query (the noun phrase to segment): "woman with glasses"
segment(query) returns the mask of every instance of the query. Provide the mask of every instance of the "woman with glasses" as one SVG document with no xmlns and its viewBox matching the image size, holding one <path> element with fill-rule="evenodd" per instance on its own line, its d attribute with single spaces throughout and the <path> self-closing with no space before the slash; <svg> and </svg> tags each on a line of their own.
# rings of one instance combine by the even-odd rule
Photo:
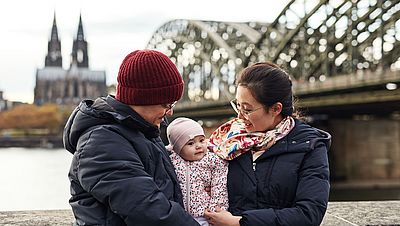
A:
<svg viewBox="0 0 400 226">
<path fill-rule="evenodd" d="M 207 210 L 205 214 L 211 225 L 222 226 L 253 226 L 276 225 L 320 225 L 327 207 L 329 194 L 329 172 L 327 152 L 330 144 L 331 137 L 328 133 L 310 126 L 296 118 L 293 105 L 292 84 L 288 74 L 277 66 L 271 63 L 257 63 L 244 69 L 238 77 L 236 82 L 237 86 L 236 99 L 231 102 L 233 109 L 237 112 L 238 117 L 224 124 L 215 131 L 210 138 L 210 142 L 214 145 L 213 149 L 220 157 L 229 161 L 228 183 L 229 211 L 219 210 L 214 212 Z"/>
</svg>

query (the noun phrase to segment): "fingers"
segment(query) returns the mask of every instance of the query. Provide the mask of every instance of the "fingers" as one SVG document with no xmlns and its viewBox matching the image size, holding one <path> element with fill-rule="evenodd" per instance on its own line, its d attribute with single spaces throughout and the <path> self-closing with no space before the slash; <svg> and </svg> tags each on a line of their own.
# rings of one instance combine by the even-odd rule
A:
<svg viewBox="0 0 400 226">
<path fill-rule="evenodd" d="M 205 217 L 207 218 L 211 218 L 212 217 L 214 212 L 210 211 L 209 209 L 205 209 L 204 214 Z"/>
<path fill-rule="evenodd" d="M 215 214 L 215 212 L 208 210 L 210 209 L 205 209 L 204 214 L 204 216 L 207 220 L 210 225 L 214 225 L 214 221 L 213 218 Z"/>
</svg>

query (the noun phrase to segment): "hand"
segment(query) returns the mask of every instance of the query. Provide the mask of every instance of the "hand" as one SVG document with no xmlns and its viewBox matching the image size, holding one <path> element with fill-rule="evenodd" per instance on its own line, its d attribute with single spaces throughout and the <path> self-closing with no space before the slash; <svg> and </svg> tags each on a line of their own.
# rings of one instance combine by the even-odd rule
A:
<svg viewBox="0 0 400 226">
<path fill-rule="evenodd" d="M 207 209 L 205 210 L 204 215 L 205 217 L 211 225 L 216 226 L 240 226 L 239 221 L 242 218 L 239 216 L 234 216 L 229 212 L 218 207 L 216 207 L 216 211 L 214 212 L 211 211 Z"/>
</svg>

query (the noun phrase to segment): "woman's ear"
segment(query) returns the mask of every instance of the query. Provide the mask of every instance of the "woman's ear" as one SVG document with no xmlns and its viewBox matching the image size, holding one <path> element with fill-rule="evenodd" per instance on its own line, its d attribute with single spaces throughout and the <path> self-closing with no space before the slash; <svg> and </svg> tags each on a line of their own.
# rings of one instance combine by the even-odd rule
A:
<svg viewBox="0 0 400 226">
<path fill-rule="evenodd" d="M 272 112 L 272 113 L 274 116 L 279 115 L 282 111 L 283 105 L 281 104 L 283 103 L 277 102 L 270 107 L 270 108 Z"/>
</svg>

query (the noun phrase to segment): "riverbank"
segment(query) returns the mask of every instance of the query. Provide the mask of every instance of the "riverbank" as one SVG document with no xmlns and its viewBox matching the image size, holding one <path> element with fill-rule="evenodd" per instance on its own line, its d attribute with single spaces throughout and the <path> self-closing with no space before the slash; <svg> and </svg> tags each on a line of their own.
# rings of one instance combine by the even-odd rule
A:
<svg viewBox="0 0 400 226">
<path fill-rule="evenodd" d="M 60 136 L 54 136 L 56 135 L 50 136 L 51 135 L 47 136 L 28 136 L 10 137 L 6 136 L 0 137 L 0 148 L 16 147 L 31 148 L 62 148 L 63 146 L 62 137 Z"/>
<path fill-rule="evenodd" d="M 400 201 L 368 201 L 366 202 L 330 202 L 325 216 L 321 225 L 324 226 L 342 226 L 367 225 L 371 226 L 376 225 L 383 225 L 400 226 L 400 217 L 399 213 L 400 207 Z M 44 210 L 40 211 L 20 211 L 0 212 L 0 225 L 9 226 L 13 225 L 28 226 L 43 226 L 47 225 L 64 226 L 70 226 L 74 220 L 73 215 L 71 210 Z"/>
</svg>

